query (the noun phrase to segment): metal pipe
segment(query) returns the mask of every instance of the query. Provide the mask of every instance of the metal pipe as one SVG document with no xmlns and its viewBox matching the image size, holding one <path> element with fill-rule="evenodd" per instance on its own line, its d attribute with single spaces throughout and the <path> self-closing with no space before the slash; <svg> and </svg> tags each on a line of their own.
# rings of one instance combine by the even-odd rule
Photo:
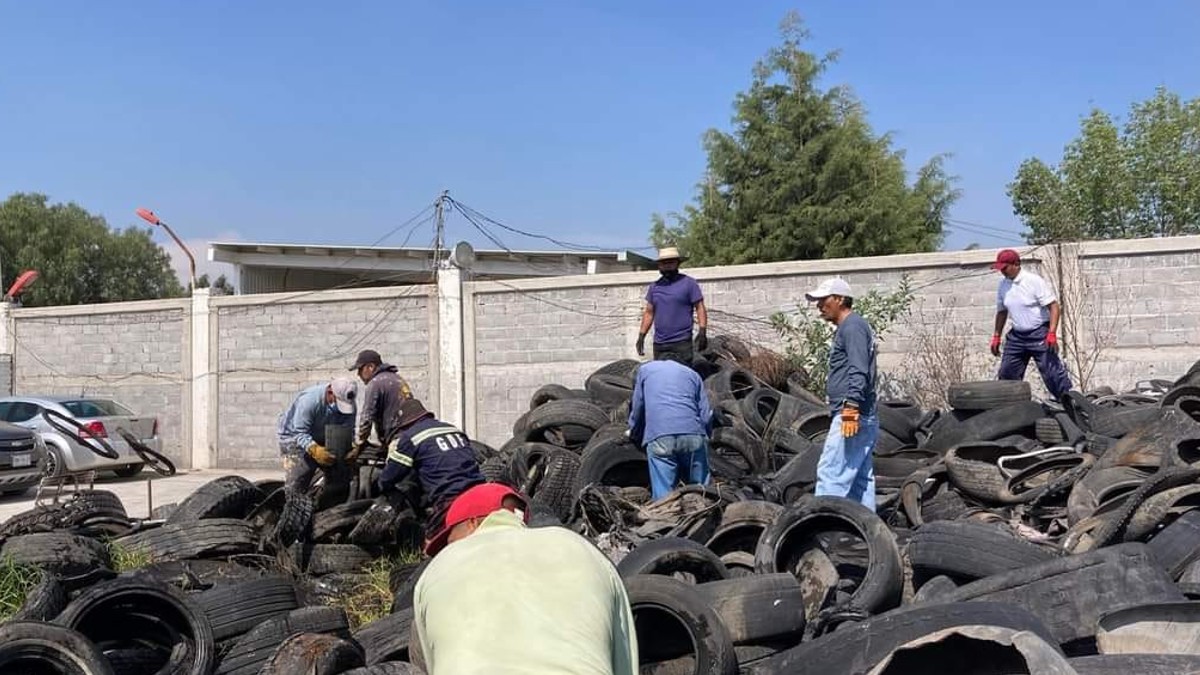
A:
<svg viewBox="0 0 1200 675">
<path fill-rule="evenodd" d="M 195 291 L 196 285 L 196 269 L 195 260 L 193 254 L 180 238 L 175 234 L 173 230 L 152 211 L 145 208 L 139 208 L 135 211 L 138 216 L 154 225 L 161 227 L 166 231 L 185 254 L 189 260 L 190 278 L 190 288 Z"/>
</svg>

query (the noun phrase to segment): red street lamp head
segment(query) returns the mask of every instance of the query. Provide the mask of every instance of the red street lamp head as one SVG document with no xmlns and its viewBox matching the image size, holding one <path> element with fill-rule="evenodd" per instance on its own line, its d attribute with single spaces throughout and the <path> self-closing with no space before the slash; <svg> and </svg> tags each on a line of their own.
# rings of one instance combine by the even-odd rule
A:
<svg viewBox="0 0 1200 675">
<path fill-rule="evenodd" d="M 136 209 L 136 214 L 140 217 L 153 225 L 157 226 L 162 224 L 158 216 L 152 211 L 144 207 Z"/>
</svg>

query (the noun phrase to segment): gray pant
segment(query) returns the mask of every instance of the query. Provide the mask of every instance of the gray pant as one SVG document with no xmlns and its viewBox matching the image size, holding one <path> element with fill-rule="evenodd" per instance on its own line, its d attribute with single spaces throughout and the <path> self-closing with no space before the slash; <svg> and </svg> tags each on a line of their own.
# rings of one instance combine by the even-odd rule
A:
<svg viewBox="0 0 1200 675">
<path fill-rule="evenodd" d="M 281 444 L 280 448 L 285 476 L 285 486 L 305 493 L 310 488 L 319 466 L 306 452 L 295 446 Z"/>
</svg>

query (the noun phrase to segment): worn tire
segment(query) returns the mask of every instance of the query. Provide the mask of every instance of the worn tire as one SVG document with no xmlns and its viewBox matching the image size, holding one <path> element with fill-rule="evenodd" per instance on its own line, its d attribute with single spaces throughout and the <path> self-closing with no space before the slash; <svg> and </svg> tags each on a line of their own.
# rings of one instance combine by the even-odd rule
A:
<svg viewBox="0 0 1200 675">
<path fill-rule="evenodd" d="M 1066 442 L 1065 434 L 1062 426 L 1058 419 L 1051 417 L 1040 419 L 1035 423 L 1035 435 L 1038 440 L 1048 446 L 1054 446 L 1061 445 Z"/>
<path fill-rule="evenodd" d="M 608 414 L 601 408 L 585 400 L 575 399 L 563 399 L 548 402 L 531 411 L 527 420 L 528 430 L 526 437 L 530 440 L 536 440 L 541 434 L 555 427 L 577 426 L 589 429 L 593 432 L 609 422 Z"/>
<path fill-rule="evenodd" d="M 588 449 L 582 456 L 581 463 L 577 476 L 574 493 L 578 494 L 588 485 L 603 485 L 619 487 L 650 487 L 648 461 L 646 454 L 628 441 L 622 439 L 605 442 Z"/>
<path fill-rule="evenodd" d="M 963 444 L 951 448 L 945 455 L 945 464 L 951 484 L 967 496 L 988 504 L 1002 504 L 1013 503 L 1007 489 L 1008 480 L 1002 473 L 997 462 L 1003 457 L 1021 454 L 1020 450 L 995 443 L 980 442 Z"/>
<path fill-rule="evenodd" d="M 996 408 L 975 414 L 964 420 L 959 419 L 953 415 L 947 416 L 937 422 L 930 431 L 930 435 L 919 447 L 939 451 L 946 451 L 956 445 L 963 443 L 995 440 L 1033 427 L 1037 421 L 1045 416 L 1042 406 L 1036 402 L 1028 401 L 1023 403 Z"/>
<path fill-rule="evenodd" d="M 784 508 L 779 504 L 758 500 L 743 500 L 729 505 L 723 512 L 721 521 L 717 529 L 708 540 L 706 547 L 719 557 L 734 552 L 745 552 L 753 556 L 756 550 L 757 543 L 765 530 Z"/>
<path fill-rule="evenodd" d="M 101 650 L 83 635 L 65 627 L 34 621 L 10 621 L 0 625 L 0 672 L 22 675 L 26 673 L 60 673 L 64 675 L 116 675 Z"/>
<path fill-rule="evenodd" d="M 638 634 L 639 656 L 644 672 L 647 665 L 691 655 L 693 659 L 692 673 L 705 675 L 734 675 L 739 671 L 733 644 L 728 631 L 713 609 L 705 603 L 694 587 L 671 578 L 655 575 L 640 575 L 625 579 L 625 583 Z M 686 634 L 687 640 L 663 640 L 664 633 L 681 637 Z"/>
<path fill-rule="evenodd" d="M 907 544 L 907 553 L 914 571 L 928 577 L 947 575 L 960 580 L 973 580 L 1044 562 L 1056 557 L 1055 552 L 1018 538 L 995 525 L 965 521 L 930 522 L 917 530 Z"/>
<path fill-rule="evenodd" d="M 425 675 L 425 671 L 416 664 L 403 662 L 391 661 L 345 671 L 342 675 Z"/>
<path fill-rule="evenodd" d="M 1151 422 L 1158 416 L 1161 407 L 1154 405 L 1144 405 L 1116 408 L 1107 408 L 1099 407 L 1094 410 L 1089 420 L 1091 429 L 1094 433 L 1113 438 L 1121 438 L 1139 427 Z"/>
<path fill-rule="evenodd" d="M 1032 395 L 1029 383 L 1022 380 L 987 380 L 983 381 L 965 382 L 950 385 L 947 390 L 947 400 L 953 409 L 966 411 L 982 411 L 995 409 L 1019 403 L 1030 401 Z"/>
<path fill-rule="evenodd" d="M 710 459 L 713 455 L 731 456 L 739 469 L 744 469 L 745 473 L 753 475 L 759 475 L 765 473 L 769 470 L 769 459 L 767 451 L 762 442 L 746 430 L 735 427 L 715 428 L 709 442 Z"/>
<path fill-rule="evenodd" d="M 118 538 L 115 543 L 131 551 L 144 551 L 155 561 L 179 560 L 255 552 L 260 535 L 254 526 L 240 519 L 212 518 L 168 525 Z"/>
<path fill-rule="evenodd" d="M 290 636 L 305 633 L 322 633 L 348 639 L 350 635 L 347 618 L 343 610 L 331 607 L 305 607 L 262 623 L 241 637 L 223 658 L 215 671 L 216 675 L 257 675 L 274 652 L 275 648 Z"/>
<path fill-rule="evenodd" d="M 365 659 L 362 647 L 355 642 L 332 635 L 317 633 L 300 633 L 286 638 L 275 650 L 260 672 L 260 675 L 292 675 L 298 673 L 309 675 L 338 675 L 349 669 L 365 666 Z"/>
<path fill-rule="evenodd" d="M 216 640 L 224 640 L 244 633 L 266 620 L 289 613 L 298 607 L 296 588 L 291 580 L 283 577 L 267 577 L 219 586 L 194 596 L 195 603 L 207 617 Z"/>
<path fill-rule="evenodd" d="M 338 573 L 356 572 L 361 570 L 372 563 L 377 557 L 373 551 L 352 544 L 318 544 L 313 547 L 308 559 L 306 570 L 311 575 L 320 575 Z"/>
<path fill-rule="evenodd" d="M 868 559 L 863 578 L 850 599 L 855 607 L 870 612 L 877 612 L 896 607 L 901 599 L 903 576 L 900 553 L 894 536 L 882 520 L 861 504 L 840 497 L 815 497 L 796 504 L 781 512 L 763 534 L 758 544 L 755 557 L 756 571 L 760 573 L 788 572 L 799 575 L 798 565 L 805 549 L 801 545 L 810 537 L 831 527 L 854 532 L 866 542 Z"/>
<path fill-rule="evenodd" d="M 1073 658 L 1068 661 L 1078 675 L 1127 675 L 1134 673 L 1141 675 L 1189 675 L 1200 670 L 1200 655 L 1188 654 L 1105 654 Z"/>
<path fill-rule="evenodd" d="M 768 641 L 800 642 L 805 626 L 805 610 L 802 589 L 793 575 L 785 573 L 752 576 L 700 584 L 696 588 L 698 593 L 720 618 L 735 645 L 750 644 Z"/>
<path fill-rule="evenodd" d="M 43 573 L 42 578 L 27 594 L 24 603 L 10 618 L 14 621 L 51 621 L 60 614 L 67 604 L 67 591 L 54 574 Z"/>
<path fill-rule="evenodd" d="M 373 504 L 373 500 L 362 499 L 352 501 L 323 510 L 314 515 L 312 521 L 312 540 L 317 542 L 326 541 L 331 541 L 336 537 L 341 538 L 349 533 Z"/>
<path fill-rule="evenodd" d="M 167 519 L 167 524 L 177 524 L 201 519 L 222 518 L 241 518 L 264 496 L 258 486 L 243 477 L 235 475 L 227 475 L 215 479 L 201 486 L 182 501 Z"/>
<path fill-rule="evenodd" d="M 368 666 L 390 661 L 401 661 L 408 660 L 410 631 L 412 626 L 413 611 L 411 608 L 387 615 L 362 626 L 352 634 L 353 639 L 361 645 L 365 652 L 365 661 Z"/>
<path fill-rule="evenodd" d="M 1179 579 L 1182 573 L 1195 561 L 1200 558 L 1200 511 L 1188 511 L 1154 536 L 1147 544 L 1156 559 L 1173 579 Z"/>
<path fill-rule="evenodd" d="M 79 536 L 65 532 L 45 532 L 10 537 L 0 545 L 0 559 L 7 557 L 13 562 L 37 567 L 63 579 L 90 579 L 102 570 L 109 568 L 111 563 L 106 547 L 94 539 Z"/>
<path fill-rule="evenodd" d="M 1093 514 L 1100 505 L 1121 494 L 1127 495 L 1137 489 L 1150 474 L 1134 467 L 1123 466 L 1100 469 L 1094 468 L 1073 487 L 1068 497 L 1067 507 L 1068 523 L 1074 525 Z"/>
<path fill-rule="evenodd" d="M 307 538 L 311 530 L 311 525 L 315 508 L 315 503 L 312 497 L 306 493 L 288 489 L 286 493 L 284 505 L 272 533 L 272 538 L 280 545 L 286 548 L 299 540 Z"/>
<path fill-rule="evenodd" d="M 682 573 L 690 574 L 699 583 L 728 579 L 728 572 L 721 560 L 715 553 L 697 542 L 680 537 L 665 537 L 643 542 L 627 554 L 617 565 L 617 570 L 621 577 L 627 579 L 637 575 L 672 575 Z"/>
<path fill-rule="evenodd" d="M 545 456 L 540 467 L 541 477 L 524 493 L 530 495 L 531 508 L 553 514 L 559 523 L 567 523 L 571 518 L 576 500 L 574 489 L 576 484 L 582 460 L 574 451 L 556 448 Z"/>
</svg>

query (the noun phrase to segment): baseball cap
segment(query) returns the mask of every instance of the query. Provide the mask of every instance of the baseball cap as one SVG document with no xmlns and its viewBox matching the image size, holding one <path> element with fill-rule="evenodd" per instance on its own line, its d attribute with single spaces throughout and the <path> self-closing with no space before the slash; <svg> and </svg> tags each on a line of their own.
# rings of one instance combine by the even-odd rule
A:
<svg viewBox="0 0 1200 675">
<path fill-rule="evenodd" d="M 832 278 L 824 281 L 815 289 L 806 293 L 807 300 L 813 301 L 833 295 L 852 298 L 853 294 L 849 285 L 846 281 L 840 278 Z"/>
<path fill-rule="evenodd" d="M 382 365 L 382 360 L 380 355 L 376 350 L 367 349 L 359 352 L 355 362 L 348 370 L 352 371 L 356 371 L 367 365 Z"/>
<path fill-rule="evenodd" d="M 502 508 L 503 500 L 507 497 L 515 497 L 522 505 L 522 519 L 528 520 L 527 500 L 513 488 L 499 483 L 483 483 L 466 490 L 455 499 L 447 511 L 442 529 L 426 544 L 425 553 L 430 556 L 434 556 L 447 545 L 447 541 L 452 529 L 459 524 L 475 518 L 485 517 Z"/>
<path fill-rule="evenodd" d="M 339 377 L 331 380 L 330 387 L 335 397 L 335 401 L 338 411 L 344 414 L 351 414 L 355 412 L 356 385 L 348 378 Z"/>
<path fill-rule="evenodd" d="M 1014 249 L 1005 249 L 998 252 L 996 260 L 992 266 L 994 270 L 1000 270 L 1005 266 L 1009 264 L 1020 264 L 1020 256 Z"/>
</svg>

